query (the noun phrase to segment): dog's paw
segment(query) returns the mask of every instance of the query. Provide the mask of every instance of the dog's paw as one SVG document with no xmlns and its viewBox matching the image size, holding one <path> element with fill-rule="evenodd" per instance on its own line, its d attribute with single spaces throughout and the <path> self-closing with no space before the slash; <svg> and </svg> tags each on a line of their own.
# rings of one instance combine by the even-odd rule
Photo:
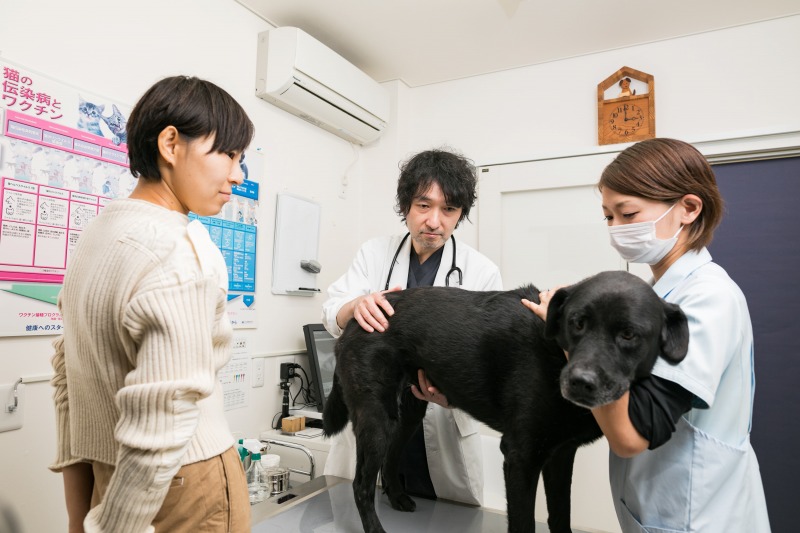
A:
<svg viewBox="0 0 800 533">
<path fill-rule="evenodd" d="M 406 494 L 401 494 L 393 498 L 390 498 L 390 503 L 393 509 L 405 512 L 411 512 L 415 511 L 416 507 L 415 501 Z"/>
</svg>

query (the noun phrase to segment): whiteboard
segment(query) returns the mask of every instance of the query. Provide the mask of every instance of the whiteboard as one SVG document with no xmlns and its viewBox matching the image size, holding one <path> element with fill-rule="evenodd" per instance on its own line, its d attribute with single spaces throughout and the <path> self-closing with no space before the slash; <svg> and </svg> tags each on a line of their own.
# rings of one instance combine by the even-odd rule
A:
<svg viewBox="0 0 800 533">
<path fill-rule="evenodd" d="M 272 275 L 272 294 L 311 296 L 320 292 L 316 280 L 317 274 L 301 269 L 301 261 L 310 260 L 318 260 L 319 238 L 321 215 L 321 208 L 319 204 L 310 200 L 286 193 L 278 193 L 277 202 Z"/>
</svg>

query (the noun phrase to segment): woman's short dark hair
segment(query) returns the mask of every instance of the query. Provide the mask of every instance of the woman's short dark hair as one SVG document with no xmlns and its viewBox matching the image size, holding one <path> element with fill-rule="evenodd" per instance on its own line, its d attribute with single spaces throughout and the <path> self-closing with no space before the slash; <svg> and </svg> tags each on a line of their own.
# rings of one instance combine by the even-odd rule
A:
<svg viewBox="0 0 800 533">
<path fill-rule="evenodd" d="M 419 153 L 401 164 L 396 197 L 396 212 L 405 220 L 415 198 L 423 194 L 435 183 L 439 185 L 448 205 L 463 208 L 457 226 L 464 218 L 468 219 L 469 212 L 476 199 L 477 176 L 476 169 L 471 160 L 450 151 L 434 149 Z"/>
<path fill-rule="evenodd" d="M 713 171 L 704 156 L 689 143 L 667 138 L 656 138 L 639 142 L 622 151 L 604 170 L 597 186 L 601 191 L 606 187 L 621 194 L 674 204 L 687 194 L 697 195 L 702 201 L 702 209 L 696 220 L 689 226 L 687 246 L 689 250 L 700 250 L 711 242 L 715 230 L 721 221 L 724 203 L 717 185 Z"/>
<path fill-rule="evenodd" d="M 147 90 L 134 107 L 127 122 L 127 138 L 131 172 L 133 176 L 158 182 L 161 178 L 158 166 L 159 151 L 157 144 L 159 135 L 167 126 L 174 126 L 180 134 L 190 139 L 199 139 L 214 134 L 214 142 L 209 152 L 237 152 L 245 150 L 250 143 L 254 133 L 254 126 L 242 107 L 225 91 L 211 82 L 189 76 L 175 76 L 160 80 Z"/>
</svg>

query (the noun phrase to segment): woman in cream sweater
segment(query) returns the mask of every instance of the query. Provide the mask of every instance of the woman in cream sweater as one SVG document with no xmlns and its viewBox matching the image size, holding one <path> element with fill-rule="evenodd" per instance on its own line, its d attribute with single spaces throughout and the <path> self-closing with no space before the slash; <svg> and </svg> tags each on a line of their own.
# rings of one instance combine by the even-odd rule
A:
<svg viewBox="0 0 800 533">
<path fill-rule="evenodd" d="M 179 76 L 160 80 L 144 94 L 131 113 L 127 126 L 130 170 L 139 181 L 129 198 L 112 201 L 82 233 L 70 260 L 58 304 L 64 320 L 64 335 L 54 342 L 53 368 L 58 430 L 58 455 L 51 469 L 63 473 L 70 531 L 107 532 L 193 531 L 250 531 L 249 506 L 244 474 L 223 411 L 222 395 L 216 372 L 230 359 L 231 326 L 226 314 L 227 271 L 224 259 L 199 221 L 190 221 L 187 214 L 216 215 L 230 198 L 233 185 L 243 182 L 239 161 L 255 130 L 241 106 L 226 92 L 208 81 Z"/>
</svg>

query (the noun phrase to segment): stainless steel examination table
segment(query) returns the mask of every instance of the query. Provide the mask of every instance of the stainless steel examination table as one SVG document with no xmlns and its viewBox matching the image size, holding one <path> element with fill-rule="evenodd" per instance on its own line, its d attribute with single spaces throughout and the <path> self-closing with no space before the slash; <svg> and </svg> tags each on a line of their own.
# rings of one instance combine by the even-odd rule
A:
<svg viewBox="0 0 800 533">
<path fill-rule="evenodd" d="M 349 480 L 331 476 L 320 476 L 252 507 L 252 533 L 274 533 L 278 532 L 361 533 L 363 528 L 354 502 L 352 484 Z M 503 533 L 507 531 L 506 514 L 495 511 L 461 505 L 441 500 L 434 501 L 421 498 L 414 498 L 417 505 L 415 512 L 404 512 L 393 510 L 379 486 L 376 490 L 376 510 L 383 526 L 389 533 L 420 532 L 438 532 L 471 533 L 489 532 Z M 546 533 L 548 529 L 545 525 L 536 523 L 536 532 Z"/>
<path fill-rule="evenodd" d="M 348 532 L 359 533 L 363 530 L 354 500 L 352 485 L 349 480 L 331 476 L 321 476 L 252 507 L 252 533 L 299 532 Z M 376 490 L 376 510 L 385 529 L 389 532 L 476 532 L 505 532 L 507 528 L 506 515 L 497 512 L 445 502 L 414 498 L 417 505 L 415 513 L 402 512 L 393 510 L 379 486 Z"/>
</svg>

